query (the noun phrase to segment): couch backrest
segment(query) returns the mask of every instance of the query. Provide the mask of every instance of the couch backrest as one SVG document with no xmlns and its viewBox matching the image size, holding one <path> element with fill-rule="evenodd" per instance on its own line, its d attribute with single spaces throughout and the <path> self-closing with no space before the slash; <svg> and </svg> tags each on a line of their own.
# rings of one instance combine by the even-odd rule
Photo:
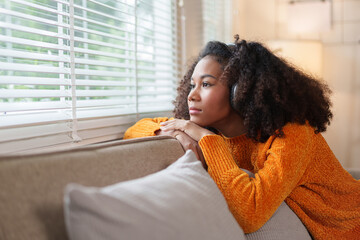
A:
<svg viewBox="0 0 360 240">
<path fill-rule="evenodd" d="M 68 183 L 72 182 L 90 186 L 103 186 L 112 184 L 122 181 L 141 177 L 165 168 L 185 153 L 177 140 L 166 136 L 152 137 L 117 141 L 76 148 L 69 150 L 32 154 L 23 154 L 0 156 L 0 239 L 12 240 L 27 239 L 41 240 L 46 239 L 67 239 L 63 213 L 63 190 Z"/>
</svg>

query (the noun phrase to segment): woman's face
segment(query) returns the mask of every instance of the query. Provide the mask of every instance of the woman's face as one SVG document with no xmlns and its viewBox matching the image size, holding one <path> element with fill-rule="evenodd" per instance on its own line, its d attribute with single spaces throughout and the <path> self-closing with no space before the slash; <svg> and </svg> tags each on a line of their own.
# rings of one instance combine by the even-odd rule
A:
<svg viewBox="0 0 360 240">
<path fill-rule="evenodd" d="M 191 82 L 191 90 L 188 96 L 188 101 L 190 120 L 203 127 L 213 127 L 219 130 L 223 128 L 229 121 L 231 115 L 235 113 L 230 104 L 229 97 L 229 89 L 226 85 L 219 81 L 219 79 L 223 71 L 221 66 L 212 56 L 206 56 L 198 62 L 192 75 Z"/>
</svg>

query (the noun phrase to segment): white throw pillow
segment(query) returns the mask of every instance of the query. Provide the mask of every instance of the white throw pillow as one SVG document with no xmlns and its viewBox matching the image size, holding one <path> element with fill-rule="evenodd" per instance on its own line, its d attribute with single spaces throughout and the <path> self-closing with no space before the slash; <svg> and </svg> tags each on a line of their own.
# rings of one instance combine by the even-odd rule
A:
<svg viewBox="0 0 360 240">
<path fill-rule="evenodd" d="M 187 240 L 212 239 L 234 239 L 238 240 L 246 239 L 243 232 L 229 210 L 224 198 L 214 182 L 202 166 L 201 162 L 197 160 L 193 152 L 188 150 L 184 156 L 165 169 L 142 178 L 118 183 L 113 185 L 101 188 L 87 187 L 76 184 L 69 184 L 65 190 L 65 219 L 67 231 L 71 240 L 95 240 L 104 239 L 108 240 L 123 239 L 129 240 L 136 239 L 158 240 L 181 239 Z"/>
</svg>

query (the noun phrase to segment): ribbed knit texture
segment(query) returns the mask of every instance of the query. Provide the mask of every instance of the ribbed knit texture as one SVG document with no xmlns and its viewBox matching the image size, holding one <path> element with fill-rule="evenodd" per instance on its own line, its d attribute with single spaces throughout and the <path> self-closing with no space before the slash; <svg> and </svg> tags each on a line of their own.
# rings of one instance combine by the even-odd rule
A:
<svg viewBox="0 0 360 240">
<path fill-rule="evenodd" d="M 322 135 L 314 133 L 314 129 L 307 125 L 289 124 L 282 128 L 286 136 L 282 138 L 271 136 L 266 143 L 256 143 L 244 135 L 233 138 L 228 138 L 218 135 L 208 135 L 202 138 L 199 143 L 208 166 L 208 171 L 218 186 L 227 201 L 229 208 L 246 234 L 257 230 L 269 219 L 284 200 L 299 217 L 312 235 L 314 239 L 360 239 L 360 181 L 355 180 L 351 175 L 344 170 L 330 149 Z M 159 122 L 168 120 L 163 118 L 141 120 L 125 132 L 128 138 L 144 136 L 159 129 Z M 247 169 L 255 174 L 255 178 L 251 178 L 241 168 Z M 143 135 L 138 133 L 143 131 Z"/>
<path fill-rule="evenodd" d="M 158 118 L 145 118 L 140 120 L 134 125 L 128 129 L 127 130 L 124 134 L 124 135 L 123 139 L 127 139 L 143 137 L 154 136 L 156 135 L 155 132 L 160 129 L 160 123 L 166 121 L 171 120 L 174 118 L 160 117 Z"/>
</svg>

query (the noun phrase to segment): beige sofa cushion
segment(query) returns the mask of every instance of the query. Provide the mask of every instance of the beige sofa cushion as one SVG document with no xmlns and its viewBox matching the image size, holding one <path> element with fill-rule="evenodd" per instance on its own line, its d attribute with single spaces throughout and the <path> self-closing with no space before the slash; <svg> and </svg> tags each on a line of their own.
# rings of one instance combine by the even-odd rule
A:
<svg viewBox="0 0 360 240">
<path fill-rule="evenodd" d="M 71 182 L 77 183 L 87 186 L 104 186 L 127 180 L 141 177 L 165 168 L 185 153 L 177 140 L 164 136 L 137 139 L 117 141 L 76 148 L 71 150 L 55 151 L 45 153 L 9 155 L 0 157 L 0 214 L 1 218 L 0 225 L 0 239 L 12 240 L 17 239 L 34 239 L 38 240 L 47 239 L 67 239 L 65 228 L 63 212 L 63 192 L 66 185 Z"/>
</svg>

